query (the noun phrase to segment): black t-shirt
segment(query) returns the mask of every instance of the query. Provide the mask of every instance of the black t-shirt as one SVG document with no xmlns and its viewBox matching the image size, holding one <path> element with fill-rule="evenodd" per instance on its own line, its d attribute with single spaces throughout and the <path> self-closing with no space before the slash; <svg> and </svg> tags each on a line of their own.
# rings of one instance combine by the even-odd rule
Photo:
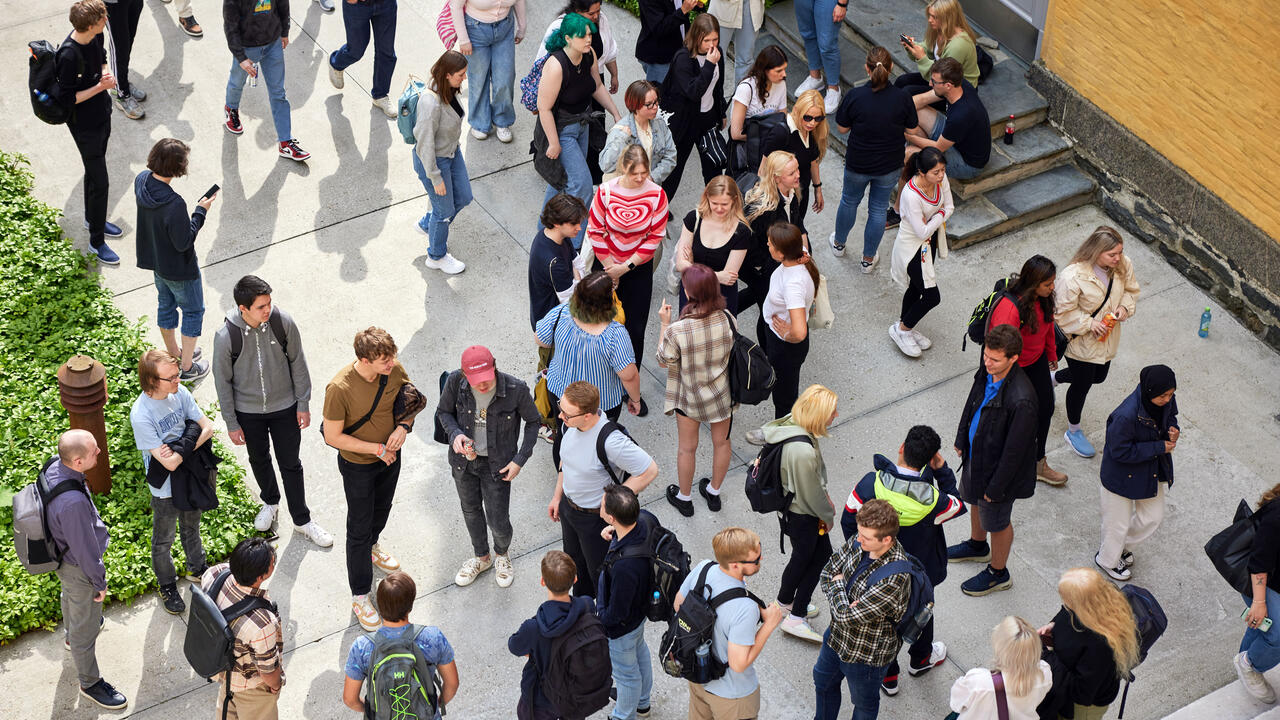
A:
<svg viewBox="0 0 1280 720">
<path fill-rule="evenodd" d="M 811 132 L 808 147 L 802 141 L 798 130 L 792 130 L 787 137 L 784 149 L 793 154 L 799 164 L 800 180 L 800 186 L 804 191 L 806 198 L 812 175 L 811 163 L 819 157 L 819 148 Z"/>
<path fill-rule="evenodd" d="M 854 172 L 867 175 L 883 175 L 901 168 L 904 161 L 905 140 L 903 132 L 918 125 L 917 113 L 909 93 L 890 84 L 878 91 L 873 91 L 868 84 L 850 90 L 842 100 L 836 114 L 836 122 L 839 126 L 850 128 L 847 141 L 846 167 Z"/>
<path fill-rule="evenodd" d="M 570 289 L 573 283 L 573 269 L 574 249 L 568 240 L 558 244 L 548 238 L 544 230 L 540 230 L 534 239 L 530 251 L 528 277 L 531 327 L 535 328 L 538 321 L 560 303 L 556 293 Z"/>
<path fill-rule="evenodd" d="M 101 79 L 103 65 L 107 62 L 102 36 L 101 32 L 86 44 L 80 44 L 69 36 L 57 50 L 55 60 L 56 80 L 56 99 L 68 107 L 74 107 L 74 112 L 68 124 L 77 128 L 97 128 L 109 123 L 111 109 L 110 100 L 106 91 L 100 92 L 77 106 L 75 99 L 76 93 L 94 87 Z"/>
<path fill-rule="evenodd" d="M 595 78 L 590 74 L 594 56 L 589 53 L 583 56 L 578 66 L 572 64 L 562 48 L 554 52 L 547 62 L 558 61 L 562 69 L 562 78 L 560 90 L 553 107 L 553 111 L 561 111 L 573 114 L 580 114 L 586 112 L 595 90 Z"/>
<path fill-rule="evenodd" d="M 968 165 L 977 168 L 985 167 L 989 160 L 991 147 L 990 126 L 987 110 L 982 103 L 975 88 L 966 81 L 962 81 L 963 94 L 959 100 L 948 105 L 946 113 L 947 117 L 942 137 L 953 142 L 956 149 Z"/>
<path fill-rule="evenodd" d="M 1260 508 L 1255 515 L 1256 521 L 1255 537 L 1247 568 L 1251 574 L 1267 573 L 1267 584 L 1270 589 L 1280 593 L 1280 498 L 1269 502 Z"/>
<path fill-rule="evenodd" d="M 748 250 L 751 234 L 750 227 L 744 223 L 739 223 L 730 239 L 722 246 L 715 248 L 707 248 L 702 242 L 701 237 L 702 225 L 698 221 L 696 211 L 690 211 L 684 219 L 684 227 L 688 229 L 693 233 L 691 246 L 693 262 L 705 265 L 717 272 L 724 270 L 727 264 L 730 253 L 736 250 Z"/>
</svg>

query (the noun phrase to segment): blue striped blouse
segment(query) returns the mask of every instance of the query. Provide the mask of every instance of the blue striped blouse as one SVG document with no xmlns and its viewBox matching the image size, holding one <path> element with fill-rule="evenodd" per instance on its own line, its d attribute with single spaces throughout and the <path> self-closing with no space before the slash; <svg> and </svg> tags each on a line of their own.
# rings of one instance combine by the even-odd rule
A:
<svg viewBox="0 0 1280 720">
<path fill-rule="evenodd" d="M 573 320 L 566 302 L 553 309 L 537 323 L 536 334 L 540 342 L 554 345 L 554 352 L 548 372 L 548 390 L 560 397 L 568 383 L 580 380 L 593 384 L 601 393 L 600 408 L 602 412 L 616 407 L 622 402 L 625 391 L 617 373 L 635 362 L 634 353 L 628 334 L 621 324 L 614 321 L 599 335 L 593 335 L 580 328 Z"/>
</svg>

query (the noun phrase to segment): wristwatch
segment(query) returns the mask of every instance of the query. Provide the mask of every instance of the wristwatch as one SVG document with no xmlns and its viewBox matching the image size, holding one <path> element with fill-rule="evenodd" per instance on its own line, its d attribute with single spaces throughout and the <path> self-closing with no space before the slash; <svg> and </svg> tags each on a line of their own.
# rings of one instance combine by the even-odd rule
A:
<svg viewBox="0 0 1280 720">
<path fill-rule="evenodd" d="M 636 266 L 634 262 L 629 260 L 626 264 L 626 266 L 629 270 L 633 270 Z"/>
<path fill-rule="evenodd" d="M 413 431 L 412 427 L 405 423 L 397 423 L 397 426 L 405 429 L 406 433 L 412 433 Z"/>
</svg>

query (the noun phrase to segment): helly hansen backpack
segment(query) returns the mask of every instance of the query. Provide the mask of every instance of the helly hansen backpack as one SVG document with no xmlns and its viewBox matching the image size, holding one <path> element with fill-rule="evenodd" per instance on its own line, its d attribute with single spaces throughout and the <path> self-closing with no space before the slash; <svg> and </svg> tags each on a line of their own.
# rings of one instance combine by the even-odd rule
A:
<svg viewBox="0 0 1280 720">
<path fill-rule="evenodd" d="M 368 717 L 377 720 L 433 720 L 438 709 L 443 716 L 445 708 L 438 702 L 443 683 L 435 665 L 426 660 L 416 642 L 417 636 L 423 628 L 410 623 L 399 637 L 388 637 L 377 631 L 368 635 L 373 645 L 366 682 L 365 703 Z"/>
<path fill-rule="evenodd" d="M 608 705 L 613 684 L 608 641 L 602 625 L 594 612 L 583 612 L 568 632 L 552 639 L 549 659 L 542 680 L 543 694 L 556 707 L 562 720 L 582 720 Z"/>
<path fill-rule="evenodd" d="M 708 573 L 715 563 L 707 562 L 699 572 L 696 584 L 684 598 L 679 610 L 671 621 L 661 641 L 660 654 L 663 669 L 669 676 L 686 679 L 696 684 L 703 684 L 724 676 L 728 667 L 715 653 L 713 639 L 718 608 L 728 601 L 739 598 L 750 598 L 763 609 L 764 603 L 744 587 L 733 587 L 712 596 L 706 581 Z"/>
<path fill-rule="evenodd" d="M 63 554 L 48 529 L 48 506 L 56 496 L 69 491 L 79 491 L 88 496 L 84 483 L 74 479 L 66 479 L 51 488 L 47 487 L 46 471 L 59 458 L 55 455 L 43 465 L 35 481 L 16 493 L 12 499 L 12 509 L 15 551 L 20 562 L 30 574 L 37 575 L 56 570 L 60 567 Z"/>
<path fill-rule="evenodd" d="M 675 597 L 690 571 L 690 557 L 674 533 L 660 524 L 656 516 L 647 510 L 641 509 L 637 524 L 647 529 L 646 542 L 624 546 L 620 551 L 607 554 L 601 566 L 607 571 L 617 560 L 631 558 L 646 558 L 650 564 L 650 586 L 646 589 L 650 597 L 646 612 L 647 619 L 654 622 L 669 622 L 674 615 L 673 606 Z"/>
</svg>

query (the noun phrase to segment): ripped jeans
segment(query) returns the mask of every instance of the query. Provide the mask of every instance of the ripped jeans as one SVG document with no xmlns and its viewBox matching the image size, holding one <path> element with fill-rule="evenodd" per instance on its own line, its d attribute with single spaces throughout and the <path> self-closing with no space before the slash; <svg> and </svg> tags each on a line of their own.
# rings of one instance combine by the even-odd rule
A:
<svg viewBox="0 0 1280 720">
<path fill-rule="evenodd" d="M 448 252 L 447 243 L 450 225 L 459 212 L 474 200 L 463 156 L 460 147 L 452 157 L 436 157 L 436 166 L 440 171 L 445 188 L 444 195 L 438 195 L 415 149 L 411 151 L 414 169 L 430 198 L 431 209 L 418 222 L 418 227 L 429 236 L 428 256 L 435 261 L 443 258 Z"/>
</svg>

